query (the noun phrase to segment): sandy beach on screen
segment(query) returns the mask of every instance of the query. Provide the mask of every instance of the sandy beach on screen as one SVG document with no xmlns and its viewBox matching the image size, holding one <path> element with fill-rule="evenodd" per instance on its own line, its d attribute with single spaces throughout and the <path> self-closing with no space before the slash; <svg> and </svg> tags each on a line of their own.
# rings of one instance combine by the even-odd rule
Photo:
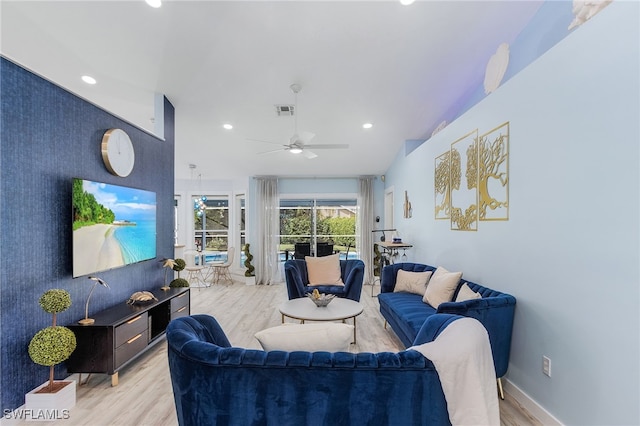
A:
<svg viewBox="0 0 640 426">
<path fill-rule="evenodd" d="M 113 234 L 116 226 L 105 224 L 95 224 L 97 225 L 86 226 L 73 231 L 73 242 L 74 276 L 82 275 L 117 267 L 124 265 L 124 261 L 119 243 L 115 238 Z"/>
</svg>

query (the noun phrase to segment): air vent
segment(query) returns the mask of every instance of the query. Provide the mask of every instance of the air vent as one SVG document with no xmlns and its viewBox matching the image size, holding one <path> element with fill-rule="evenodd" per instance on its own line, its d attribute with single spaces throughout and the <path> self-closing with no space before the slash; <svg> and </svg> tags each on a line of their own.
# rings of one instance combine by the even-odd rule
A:
<svg viewBox="0 0 640 426">
<path fill-rule="evenodd" d="M 294 105 L 275 105 L 276 109 L 276 112 L 278 116 L 293 116 L 294 114 Z"/>
</svg>

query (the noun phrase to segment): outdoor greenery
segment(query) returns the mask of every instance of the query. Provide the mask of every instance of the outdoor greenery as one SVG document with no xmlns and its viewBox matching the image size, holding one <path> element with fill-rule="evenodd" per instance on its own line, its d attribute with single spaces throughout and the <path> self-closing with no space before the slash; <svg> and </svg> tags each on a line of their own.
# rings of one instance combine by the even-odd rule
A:
<svg viewBox="0 0 640 426">
<path fill-rule="evenodd" d="M 72 201 L 74 214 L 73 221 L 73 231 L 84 226 L 100 223 L 111 224 L 115 218 L 113 211 L 105 207 L 97 202 L 93 194 L 87 193 L 83 189 L 81 180 L 76 179 L 73 182 Z"/>
<path fill-rule="evenodd" d="M 200 211 L 197 209 L 194 210 L 194 227 L 196 240 L 201 240 L 202 234 L 203 219 L 205 226 L 205 234 L 206 243 L 202 250 L 222 251 L 227 250 L 228 246 L 227 236 L 229 225 L 229 211 L 226 207 L 226 203 L 220 200 L 213 199 L 205 201 L 207 208 L 199 215 Z"/>
<path fill-rule="evenodd" d="M 316 232 L 320 240 L 330 239 L 335 246 L 340 246 L 346 249 L 347 246 L 355 247 L 356 220 L 355 216 L 348 217 L 325 217 L 317 219 Z M 293 246 L 295 242 L 306 241 L 300 236 L 309 236 L 311 233 L 312 222 L 311 211 L 306 209 L 291 209 L 281 211 L 280 223 L 281 243 L 282 246 Z"/>
</svg>

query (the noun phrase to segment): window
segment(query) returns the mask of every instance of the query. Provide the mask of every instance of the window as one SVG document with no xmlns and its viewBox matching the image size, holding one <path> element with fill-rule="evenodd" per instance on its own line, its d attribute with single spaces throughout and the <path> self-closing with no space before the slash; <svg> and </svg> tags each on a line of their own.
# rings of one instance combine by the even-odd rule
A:
<svg viewBox="0 0 640 426">
<path fill-rule="evenodd" d="M 236 208 L 236 218 L 239 230 L 238 235 L 238 245 L 236 251 L 237 255 L 236 256 L 236 262 L 239 262 L 239 266 L 243 268 L 246 257 L 243 250 L 246 243 L 246 198 L 244 194 L 237 194 L 235 198 L 236 202 L 235 206 Z"/>
<path fill-rule="evenodd" d="M 207 257 L 207 260 L 226 260 L 226 252 L 228 247 L 229 229 L 229 203 L 228 196 L 206 195 L 199 198 L 194 198 L 194 237 L 196 249 L 219 253 L 213 253 L 211 258 Z"/>
<path fill-rule="evenodd" d="M 181 203 L 181 199 L 180 195 L 174 195 L 174 232 L 173 236 L 174 242 L 174 246 L 178 245 L 179 237 L 180 222 L 179 217 L 179 210 Z"/>
<path fill-rule="evenodd" d="M 280 199 L 280 243 L 281 261 L 291 257 L 296 242 L 310 243 L 312 255 L 316 253 L 316 248 L 319 244 L 326 243 L 333 244 L 333 251 L 345 254 L 349 251 L 349 257 L 357 257 L 356 234 L 357 201 L 353 199 Z"/>
</svg>

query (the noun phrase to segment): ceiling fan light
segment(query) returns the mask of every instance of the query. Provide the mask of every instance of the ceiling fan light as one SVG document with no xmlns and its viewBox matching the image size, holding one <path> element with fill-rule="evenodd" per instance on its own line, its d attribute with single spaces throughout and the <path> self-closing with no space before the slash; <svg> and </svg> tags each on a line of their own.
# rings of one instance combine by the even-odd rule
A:
<svg viewBox="0 0 640 426">
<path fill-rule="evenodd" d="M 298 154 L 302 153 L 302 149 L 298 147 L 294 147 L 289 149 L 289 152 L 293 154 Z"/>
<path fill-rule="evenodd" d="M 87 75 L 84 75 L 80 78 L 87 84 L 94 85 L 97 83 L 96 79 L 92 77 Z"/>
<path fill-rule="evenodd" d="M 413 3 L 414 3 L 415 0 L 400 0 L 400 3 L 403 5 L 409 5 Z"/>
</svg>

